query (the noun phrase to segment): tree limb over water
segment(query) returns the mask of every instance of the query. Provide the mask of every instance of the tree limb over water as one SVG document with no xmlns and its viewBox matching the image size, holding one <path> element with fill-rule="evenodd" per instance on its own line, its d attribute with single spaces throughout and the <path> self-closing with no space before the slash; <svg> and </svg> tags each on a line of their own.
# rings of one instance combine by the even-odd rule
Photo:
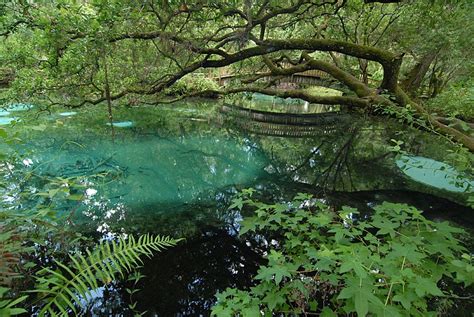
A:
<svg viewBox="0 0 474 317">
<path fill-rule="evenodd" d="M 415 5 L 409 2 L 373 0 L 350 2 L 342 0 L 329 1 L 297 0 L 282 4 L 266 0 L 215 2 L 190 1 L 184 5 L 168 1 L 129 2 L 124 0 L 116 3 L 100 2 L 93 4 L 27 4 L 22 1 L 9 4 L 12 14 L 6 16 L 5 23 L 0 33 L 11 38 L 17 36 L 19 40 L 31 38 L 44 44 L 39 54 L 23 61 L 7 61 L 10 65 L 22 69 L 31 69 L 47 79 L 34 81 L 28 88 L 35 95 L 48 95 L 54 102 L 74 107 L 130 98 L 144 98 L 156 102 L 170 102 L 191 96 L 215 96 L 244 92 L 257 92 L 284 98 L 300 98 L 310 102 L 325 104 L 337 104 L 367 109 L 374 107 L 412 107 L 420 118 L 439 131 L 474 151 L 474 138 L 460 130 L 451 127 L 430 114 L 410 90 L 410 97 L 398 83 L 416 82 L 417 89 L 436 58 L 431 54 L 405 76 L 402 67 L 407 50 L 397 42 L 403 41 L 390 31 L 404 12 Z M 292 75 L 311 70 L 323 71 L 348 88 L 353 94 L 348 96 L 315 96 L 302 89 L 278 89 L 270 85 L 279 77 Z M 203 89 L 187 93 L 175 98 L 166 98 L 166 91 L 187 76 L 197 73 L 218 72 L 224 68 L 230 68 L 243 79 L 235 85 L 219 89 Z M 111 59 L 107 77 L 111 85 L 105 83 L 104 68 L 100 62 L 105 54 Z M 373 78 L 369 81 L 370 69 L 381 72 L 380 78 Z M 355 72 L 351 65 L 354 60 L 363 74 Z M 290 61 L 291 67 L 284 66 L 282 60 Z M 262 80 L 267 77 L 275 79 L 269 82 Z M 360 24 L 366 14 L 367 23 Z"/>
</svg>

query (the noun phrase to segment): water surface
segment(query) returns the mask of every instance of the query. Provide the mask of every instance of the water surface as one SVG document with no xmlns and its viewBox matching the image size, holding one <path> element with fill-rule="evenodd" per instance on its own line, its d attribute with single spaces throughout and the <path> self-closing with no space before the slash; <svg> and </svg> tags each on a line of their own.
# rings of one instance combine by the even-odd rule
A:
<svg viewBox="0 0 474 317">
<path fill-rule="evenodd" d="M 24 203 L 34 205 L 49 204 L 60 213 L 68 215 L 75 228 L 98 239 L 127 234 L 169 234 L 187 239 L 177 247 L 162 253 L 147 261 L 142 271 L 148 277 L 139 285 L 142 290 L 137 298 L 138 308 L 160 316 L 206 316 L 213 302 L 215 293 L 228 287 L 249 287 L 258 266 L 263 260 L 261 252 L 236 237 L 242 214 L 227 209 L 233 195 L 243 188 L 252 187 L 258 190 L 260 198 L 268 201 L 289 200 L 299 191 L 309 192 L 336 207 L 348 204 L 365 211 L 384 200 L 409 203 L 425 210 L 428 216 L 469 224 L 472 209 L 462 206 L 469 196 L 466 190 L 451 191 L 432 183 L 421 182 L 405 174 L 396 163 L 401 158 L 392 152 L 393 138 L 405 141 L 405 151 L 411 155 L 443 162 L 451 145 L 447 141 L 400 126 L 396 122 L 361 116 L 317 126 L 301 127 L 303 133 L 290 136 L 275 135 L 275 131 L 284 131 L 288 127 L 259 123 L 259 134 L 250 132 L 245 125 L 228 123 L 219 111 L 220 104 L 215 101 L 194 101 L 167 106 L 114 109 L 114 129 L 113 137 L 105 106 L 89 107 L 75 110 L 55 109 L 51 112 L 17 111 L 20 123 L 3 126 L 10 133 L 17 132 L 22 142 L 15 147 L 21 152 L 17 163 L 10 168 L 28 174 L 28 182 L 16 187 L 12 183 L 14 193 L 4 197 L 4 204 L 15 204 L 15 198 L 25 190 L 38 194 L 37 199 Z M 125 283 L 119 282 L 99 292 L 91 307 L 95 315 L 107 316 L 124 312 L 130 299 L 124 292 Z M 472 175 L 456 168 L 455 161 L 444 162 L 470 182 Z M 14 110 L 27 110 L 27 105 Z"/>
</svg>

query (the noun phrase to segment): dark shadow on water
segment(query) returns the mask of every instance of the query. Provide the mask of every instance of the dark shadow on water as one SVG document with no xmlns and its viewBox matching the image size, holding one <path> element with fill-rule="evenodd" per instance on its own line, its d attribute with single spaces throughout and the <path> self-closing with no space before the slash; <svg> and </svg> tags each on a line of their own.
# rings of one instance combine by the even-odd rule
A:
<svg viewBox="0 0 474 317">
<path fill-rule="evenodd" d="M 134 316 L 133 312 L 129 309 L 129 305 L 136 302 L 136 312 L 146 312 L 145 316 L 209 316 L 211 308 L 215 301 L 216 292 L 222 291 L 229 287 L 247 289 L 253 285 L 252 277 L 256 275 L 259 265 L 266 263 L 262 257 L 234 235 L 225 230 L 212 227 L 204 228 L 200 233 L 181 242 L 177 246 L 159 253 L 149 259 L 144 260 L 140 273 L 145 275 L 134 288 L 133 282 L 120 282 L 111 284 L 94 292 L 93 299 L 89 301 L 86 316 Z M 126 289 L 134 289 L 139 290 L 131 298 Z"/>
<path fill-rule="evenodd" d="M 340 208 L 343 205 L 349 205 L 358 209 L 361 211 L 370 210 L 370 207 L 385 201 L 395 203 L 404 203 L 423 211 L 423 215 L 429 219 L 442 221 L 446 220 L 470 229 L 474 228 L 474 220 L 472 216 L 473 209 L 465 206 L 460 205 L 448 200 L 431 195 L 412 191 L 395 190 L 386 190 L 382 191 L 365 191 L 349 193 L 335 193 L 329 196 L 330 204 Z"/>
<path fill-rule="evenodd" d="M 215 295 L 217 291 L 222 291 L 228 287 L 234 287 L 244 289 L 252 285 L 252 277 L 256 274 L 258 267 L 263 261 L 262 257 L 241 241 L 224 230 L 213 228 L 207 228 L 198 235 L 180 244 L 174 248 L 158 254 L 151 259 L 146 261 L 141 271 L 146 277 L 138 284 L 141 291 L 137 294 L 138 304 L 137 308 L 141 311 L 147 311 L 149 315 L 168 316 L 208 316 L 212 305 L 215 301 Z"/>
</svg>

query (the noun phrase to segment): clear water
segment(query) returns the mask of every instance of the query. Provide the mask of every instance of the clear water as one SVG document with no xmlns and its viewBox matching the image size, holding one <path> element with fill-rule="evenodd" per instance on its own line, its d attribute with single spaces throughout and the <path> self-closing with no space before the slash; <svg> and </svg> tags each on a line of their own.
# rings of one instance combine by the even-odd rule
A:
<svg viewBox="0 0 474 317">
<path fill-rule="evenodd" d="M 13 122 L 14 122 L 19 118 L 15 117 L 11 117 L 3 116 L 5 117 L 0 117 L 0 125 L 9 125 Z"/>
<path fill-rule="evenodd" d="M 133 122 L 131 121 L 123 121 L 121 122 L 117 122 L 107 123 L 107 125 L 111 125 L 115 127 L 124 128 L 128 128 L 133 126 Z"/>
<path fill-rule="evenodd" d="M 474 180 L 468 178 L 456 171 L 456 169 L 449 165 L 432 159 L 418 156 L 412 156 L 402 155 L 396 161 L 397 166 L 407 175 L 416 181 L 438 188 L 456 192 L 465 192 L 470 193 L 474 192 Z"/>
<path fill-rule="evenodd" d="M 410 203 L 426 211 L 434 217 L 453 220 L 472 225 L 471 210 L 453 202 L 464 203 L 469 195 L 461 191 L 452 192 L 418 182 L 401 172 L 389 150 L 392 138 L 405 140 L 407 152 L 441 161 L 450 145 L 431 136 L 371 118 L 355 117 L 348 122 L 320 127 L 304 137 L 285 137 L 248 133 L 244 129 L 225 122 L 218 111 L 219 104 L 214 101 L 196 101 L 168 106 L 114 109 L 114 123 L 133 122 L 131 126 L 115 129 L 113 138 L 105 107 L 91 107 L 74 110 L 56 109 L 51 114 L 32 110 L 15 113 L 22 121 L 3 127 L 10 133 L 16 132 L 23 143 L 17 146 L 21 155 L 12 170 L 30 174 L 27 187 L 20 189 L 38 193 L 51 191 L 50 181 L 68 182 L 69 194 L 60 195 L 55 208 L 66 215 L 70 214 L 76 229 L 99 239 L 121 234 L 154 233 L 186 238 L 186 242 L 147 261 L 142 271 L 148 277 L 139 285 L 138 308 L 160 316 L 207 316 L 215 293 L 228 287 L 248 287 L 262 259 L 261 254 L 236 237 L 242 215 L 226 210 L 231 198 L 238 190 L 249 187 L 257 188 L 263 200 L 286 200 L 301 191 L 311 192 L 334 206 L 351 204 L 363 210 L 385 200 Z M 100 291 L 90 306 L 93 315 L 106 316 L 124 313 L 128 298 L 123 288 L 129 285 L 120 282 Z M 15 199 L 4 198 L 4 203 L 14 203 Z"/>
</svg>

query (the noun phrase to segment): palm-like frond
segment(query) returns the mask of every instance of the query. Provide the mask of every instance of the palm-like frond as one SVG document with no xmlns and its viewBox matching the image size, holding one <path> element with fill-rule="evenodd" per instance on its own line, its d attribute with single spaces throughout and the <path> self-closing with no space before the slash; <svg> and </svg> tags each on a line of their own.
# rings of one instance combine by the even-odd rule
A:
<svg viewBox="0 0 474 317">
<path fill-rule="evenodd" d="M 179 240 L 168 237 L 154 236 L 148 234 L 140 236 L 137 241 L 132 235 L 127 239 L 119 238 L 118 241 L 102 242 L 92 251 L 87 250 L 85 255 L 79 254 L 69 256 L 72 263 L 68 266 L 58 261 L 56 263 L 60 269 L 55 271 L 45 267 L 39 272 L 37 277 L 38 285 L 33 292 L 40 293 L 45 304 L 40 311 L 40 317 L 48 313 L 52 316 L 67 316 L 69 311 L 77 315 L 77 307 L 83 305 L 91 295 L 92 290 L 97 289 L 100 285 L 109 283 L 115 279 L 117 275 L 124 277 L 124 273 L 129 272 L 138 267 L 142 264 L 141 256 L 151 257 L 153 253 L 175 245 Z"/>
<path fill-rule="evenodd" d="M 20 262 L 20 253 L 26 248 L 21 246 L 22 237 L 18 234 L 13 231 L 4 231 L 4 229 L 0 224 L 0 287 L 3 286 L 9 287 L 12 283 L 14 277 L 18 277 L 20 275 L 14 271 L 14 267 Z"/>
</svg>

